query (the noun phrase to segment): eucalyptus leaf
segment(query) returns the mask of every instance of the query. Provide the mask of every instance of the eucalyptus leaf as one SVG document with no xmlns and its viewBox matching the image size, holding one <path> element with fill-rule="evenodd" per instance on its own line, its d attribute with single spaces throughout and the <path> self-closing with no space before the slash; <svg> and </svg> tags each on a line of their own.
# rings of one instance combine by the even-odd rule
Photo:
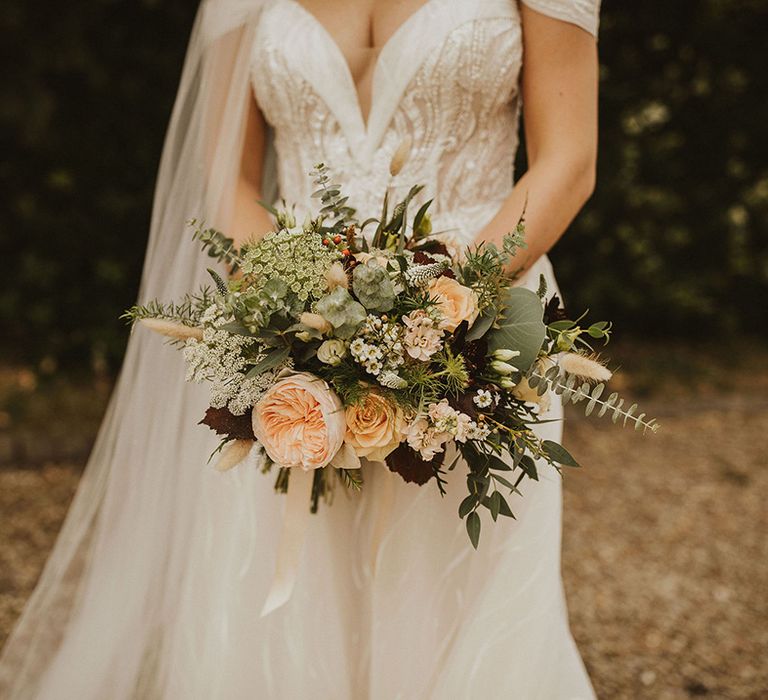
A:
<svg viewBox="0 0 768 700">
<path fill-rule="evenodd" d="M 245 377 L 250 378 L 276 367 L 283 363 L 289 357 L 290 349 L 287 345 L 269 352 L 262 360 L 250 368 Z"/>
<path fill-rule="evenodd" d="M 487 455 L 487 464 L 489 469 L 500 471 L 511 471 L 511 467 L 508 463 L 497 457 L 493 455 Z"/>
<path fill-rule="evenodd" d="M 546 336 L 546 327 L 543 321 L 543 307 L 540 299 L 534 292 L 520 287 L 514 287 L 505 291 L 503 298 L 503 309 L 498 318 L 498 328 L 493 328 L 487 335 L 489 352 L 501 349 L 517 350 L 520 354 L 514 360 L 514 365 L 519 369 L 525 371 L 534 363 Z"/>
<path fill-rule="evenodd" d="M 251 337 L 254 335 L 251 333 L 237 321 L 233 321 L 225 324 L 219 327 L 219 330 L 223 330 L 231 334 L 236 335 L 241 335 Z"/>
<path fill-rule="evenodd" d="M 512 519 L 516 519 L 513 512 L 507 502 L 505 498 L 500 494 L 500 508 L 499 513 L 504 516 L 512 518 Z"/>
<path fill-rule="evenodd" d="M 473 511 L 467 516 L 466 527 L 470 540 L 476 550 L 478 546 L 481 528 L 481 522 L 479 514 L 475 511 Z"/>
<path fill-rule="evenodd" d="M 498 517 L 501 507 L 501 493 L 495 490 L 491 495 L 489 499 L 490 503 L 489 506 L 491 512 L 491 516 L 494 521 L 496 521 Z"/>
<path fill-rule="evenodd" d="M 494 481 L 498 482 L 509 488 L 511 490 L 516 490 L 513 484 L 505 478 L 499 475 L 495 474 L 493 476 Z"/>
<path fill-rule="evenodd" d="M 489 330 L 492 326 L 497 316 L 496 311 L 489 307 L 483 314 L 477 318 L 469 330 L 466 335 L 466 341 L 470 342 L 482 338 Z"/>
<path fill-rule="evenodd" d="M 477 498 L 473 495 L 469 495 L 463 499 L 459 507 L 458 513 L 460 518 L 466 517 L 473 509 L 477 503 Z"/>
<path fill-rule="evenodd" d="M 576 467 L 580 467 L 579 464 L 567 450 L 558 443 L 550 440 L 544 440 L 542 443 L 542 447 L 546 455 L 553 461 L 564 466 Z"/>
<path fill-rule="evenodd" d="M 530 478 L 536 481 L 540 480 L 539 479 L 538 472 L 534 459 L 529 455 L 525 455 L 520 459 L 519 465 L 525 474 Z"/>
</svg>

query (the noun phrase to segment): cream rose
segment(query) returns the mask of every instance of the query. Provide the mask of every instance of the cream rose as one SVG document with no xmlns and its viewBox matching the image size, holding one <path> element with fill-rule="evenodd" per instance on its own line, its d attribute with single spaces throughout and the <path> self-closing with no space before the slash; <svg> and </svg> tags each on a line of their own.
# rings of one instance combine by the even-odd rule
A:
<svg viewBox="0 0 768 700">
<path fill-rule="evenodd" d="M 324 363 L 333 366 L 339 365 L 347 352 L 346 346 L 342 340 L 338 339 L 331 339 L 323 342 L 319 347 L 317 351 L 317 359 Z"/>
<path fill-rule="evenodd" d="M 365 457 L 373 461 L 381 461 L 396 448 L 402 439 L 402 432 L 405 424 L 401 410 L 381 395 L 371 392 L 359 403 L 350 406 L 345 410 L 346 426 L 345 442 L 351 446 L 359 457 Z"/>
<path fill-rule="evenodd" d="M 430 297 L 437 302 L 437 308 L 443 319 L 441 326 L 450 332 L 454 331 L 462 321 L 467 321 L 470 327 L 477 317 L 479 312 L 477 295 L 475 291 L 461 284 L 454 279 L 446 276 L 440 276 L 430 282 L 428 289 Z"/>
<path fill-rule="evenodd" d="M 253 410 L 253 426 L 254 434 L 272 460 L 281 467 L 300 467 L 306 470 L 322 468 L 328 465 L 342 446 L 346 426 L 342 403 L 338 397 L 323 380 L 308 373 L 297 373 L 279 381 L 264 394 Z"/>
</svg>

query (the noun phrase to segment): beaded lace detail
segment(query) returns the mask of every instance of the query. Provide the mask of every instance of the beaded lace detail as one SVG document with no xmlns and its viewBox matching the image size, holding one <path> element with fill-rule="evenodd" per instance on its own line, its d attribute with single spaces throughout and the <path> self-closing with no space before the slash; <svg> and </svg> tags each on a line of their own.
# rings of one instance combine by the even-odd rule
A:
<svg viewBox="0 0 768 700">
<path fill-rule="evenodd" d="M 320 160 L 328 165 L 362 219 L 377 215 L 383 193 L 389 186 L 400 197 L 412 183 L 426 185 L 417 203 L 432 198 L 433 230 L 446 232 L 457 243 L 469 243 L 491 218 L 512 189 L 514 160 L 518 143 L 519 77 L 522 61 L 522 34 L 517 3 L 511 0 L 429 0 L 399 28 L 381 50 L 374 72 L 371 106 L 367 125 L 363 120 L 356 90 L 344 56 L 326 29 L 297 0 L 273 0 L 262 11 L 252 56 L 252 72 L 255 95 L 268 123 L 274 128 L 280 196 L 301 209 L 310 207 L 311 182 L 306 173 Z M 389 177 L 389 161 L 400 144 L 410 139 L 411 149 L 402 171 L 394 178 Z M 596 6 L 595 0 L 557 0 L 562 10 L 579 13 L 579 3 Z"/>
</svg>

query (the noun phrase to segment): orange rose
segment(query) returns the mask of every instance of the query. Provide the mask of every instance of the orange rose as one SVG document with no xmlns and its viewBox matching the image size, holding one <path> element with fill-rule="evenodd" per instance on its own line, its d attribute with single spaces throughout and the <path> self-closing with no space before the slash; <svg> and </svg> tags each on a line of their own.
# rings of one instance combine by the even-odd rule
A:
<svg viewBox="0 0 768 700">
<path fill-rule="evenodd" d="M 402 439 L 402 430 L 404 426 L 402 411 L 381 395 L 371 392 L 359 403 L 347 407 L 345 414 L 346 422 L 346 443 L 350 445 L 359 457 L 365 457 L 372 461 L 381 461 L 396 448 Z"/>
<path fill-rule="evenodd" d="M 306 470 L 322 468 L 329 464 L 341 447 L 346 426 L 341 401 L 322 379 L 307 373 L 297 373 L 278 382 L 264 394 L 254 409 L 252 418 L 254 434 L 272 460 L 278 465 L 284 467 L 300 467 Z"/>
<path fill-rule="evenodd" d="M 479 314 L 478 299 L 476 292 L 470 288 L 462 285 L 454 279 L 446 276 L 441 276 L 431 281 L 428 289 L 430 297 L 437 302 L 437 308 L 442 317 L 441 327 L 452 332 L 465 320 L 471 326 Z"/>
</svg>

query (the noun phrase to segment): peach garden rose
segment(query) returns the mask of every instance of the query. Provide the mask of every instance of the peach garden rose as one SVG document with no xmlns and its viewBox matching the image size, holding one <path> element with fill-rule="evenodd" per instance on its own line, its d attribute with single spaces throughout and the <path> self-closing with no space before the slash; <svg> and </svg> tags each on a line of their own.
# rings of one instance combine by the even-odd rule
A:
<svg viewBox="0 0 768 700">
<path fill-rule="evenodd" d="M 359 403 L 348 406 L 345 412 L 346 422 L 346 441 L 359 457 L 365 457 L 372 461 L 381 461 L 395 449 L 401 441 L 404 422 L 402 411 L 382 395 L 371 392 Z"/>
<path fill-rule="evenodd" d="M 442 327 L 452 333 L 465 320 L 471 326 L 479 314 L 478 297 L 474 290 L 461 284 L 451 277 L 441 276 L 431 281 L 428 289 L 430 297 L 437 301 L 437 307 L 443 318 Z"/>
<path fill-rule="evenodd" d="M 266 392 L 254 408 L 252 421 L 254 434 L 272 460 L 278 465 L 284 467 L 300 467 L 306 470 L 322 468 L 329 464 L 342 445 L 346 427 L 344 411 L 340 399 L 328 386 L 326 382 L 308 373 L 296 373 L 279 381 Z"/>
</svg>

